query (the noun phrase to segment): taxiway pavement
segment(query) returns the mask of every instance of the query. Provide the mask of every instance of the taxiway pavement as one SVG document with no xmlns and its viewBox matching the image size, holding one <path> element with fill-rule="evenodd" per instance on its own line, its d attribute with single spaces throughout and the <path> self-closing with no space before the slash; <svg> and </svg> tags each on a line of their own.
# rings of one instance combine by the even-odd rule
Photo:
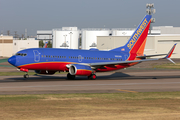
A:
<svg viewBox="0 0 180 120">
<path fill-rule="evenodd" d="M 180 91 L 180 71 L 178 70 L 147 70 L 135 71 L 137 70 L 129 71 L 124 70 L 122 71 L 113 72 L 97 73 L 97 79 L 95 80 L 88 80 L 87 77 L 77 77 L 76 80 L 67 80 L 66 78 L 66 74 L 62 74 L 53 76 L 37 75 L 39 76 L 30 76 L 30 78 L 25 80 L 22 76 L 1 76 L 0 79 L 0 94 L 38 94 L 61 93 L 104 93 L 127 92 L 152 92 L 175 91 Z"/>
</svg>

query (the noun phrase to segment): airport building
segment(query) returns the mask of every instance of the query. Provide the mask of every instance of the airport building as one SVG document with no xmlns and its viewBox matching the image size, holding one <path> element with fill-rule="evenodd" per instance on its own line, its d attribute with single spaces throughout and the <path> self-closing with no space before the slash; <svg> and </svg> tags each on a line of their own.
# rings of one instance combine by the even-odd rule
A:
<svg viewBox="0 0 180 120">
<path fill-rule="evenodd" d="M 39 41 L 37 40 L 34 39 L 36 38 L 27 38 L 27 40 L 21 40 L 23 39 L 19 40 L 13 39 L 13 36 L 5 36 L 1 35 L 0 38 L 0 57 L 10 57 L 18 52 L 18 51 L 29 48 L 39 48 Z"/>
<path fill-rule="evenodd" d="M 39 48 L 39 41 L 34 39 L 28 39 L 26 40 L 13 40 L 13 50 L 12 55 L 16 54 L 17 52 L 24 49 L 33 48 Z"/>
<path fill-rule="evenodd" d="M 5 36 L 1 35 L 0 38 L 0 57 L 8 57 L 12 56 L 13 48 L 13 36 Z"/>
<path fill-rule="evenodd" d="M 52 30 L 38 30 L 37 33 L 37 40 L 47 40 L 45 41 L 49 40 L 52 40 Z"/>
<path fill-rule="evenodd" d="M 146 44 L 144 54 L 148 55 L 155 54 L 164 54 L 168 53 L 172 46 L 176 43 L 178 43 L 175 49 L 174 53 L 177 53 L 172 55 L 172 58 L 180 58 L 180 28 L 166 26 L 162 26 L 160 27 L 153 27 L 152 32 L 151 30 L 151 35 L 148 35 Z M 121 34 L 117 36 L 98 36 L 97 39 L 97 49 L 102 50 L 108 50 L 122 46 L 126 44 L 126 43 L 129 39 L 134 31 L 135 30 L 126 31 L 127 33 L 125 34 Z M 122 31 L 121 33 L 123 33 Z"/>
<path fill-rule="evenodd" d="M 47 32 L 39 31 L 37 35 L 43 34 L 47 34 L 50 36 L 52 36 L 53 48 L 57 48 L 76 49 L 80 49 L 78 48 L 89 50 L 87 49 L 96 48 L 100 50 L 108 50 L 124 45 L 128 40 L 133 33 L 135 29 L 136 28 L 119 28 L 107 29 L 101 28 L 103 29 L 95 28 L 84 29 L 78 30 L 78 28 L 76 27 L 64 27 L 61 29 L 53 29 L 52 32 Z M 174 52 L 175 54 L 172 55 L 172 58 L 180 58 L 180 27 L 166 26 L 154 26 L 156 27 L 152 27 L 151 34 L 152 35 L 148 35 L 146 44 L 145 51 L 144 53 L 148 55 L 151 54 L 162 54 L 167 53 L 174 43 L 178 43 L 176 48 Z M 39 35 L 39 40 L 43 39 L 41 35 L 41 39 Z M 47 37 L 43 37 L 45 38 L 44 40 L 46 40 Z M 51 37 L 48 38 L 50 40 Z M 49 34 L 51 33 L 52 35 Z M 81 43 L 80 41 L 81 38 Z"/>
</svg>

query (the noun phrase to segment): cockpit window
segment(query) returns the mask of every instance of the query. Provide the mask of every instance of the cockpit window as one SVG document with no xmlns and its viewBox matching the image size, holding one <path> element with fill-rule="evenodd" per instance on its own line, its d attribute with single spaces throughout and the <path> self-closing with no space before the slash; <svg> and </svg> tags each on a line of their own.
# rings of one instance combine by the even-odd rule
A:
<svg viewBox="0 0 180 120">
<path fill-rule="evenodd" d="M 27 56 L 27 54 L 25 53 L 16 53 L 16 56 Z"/>
<path fill-rule="evenodd" d="M 26 56 L 28 54 L 23 54 L 23 56 Z"/>
<path fill-rule="evenodd" d="M 19 56 L 20 54 L 21 53 L 16 53 L 16 56 Z"/>
</svg>

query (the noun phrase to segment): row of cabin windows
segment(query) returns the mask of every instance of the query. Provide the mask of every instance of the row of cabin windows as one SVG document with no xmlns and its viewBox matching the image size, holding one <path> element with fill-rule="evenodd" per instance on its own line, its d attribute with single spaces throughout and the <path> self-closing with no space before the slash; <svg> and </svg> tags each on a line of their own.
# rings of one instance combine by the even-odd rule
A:
<svg viewBox="0 0 180 120">
<path fill-rule="evenodd" d="M 111 60 L 118 61 L 122 61 L 122 59 L 118 58 L 104 58 L 90 57 L 83 57 L 84 59 L 95 60 Z M 76 59 L 80 58 L 81 60 L 81 57 L 75 57 L 69 56 L 69 59 Z"/>
<path fill-rule="evenodd" d="M 95 60 L 109 60 L 118 61 L 122 61 L 122 59 L 118 58 L 99 58 L 95 57 L 97 58 L 93 57 L 84 57 L 84 59 Z M 47 55 L 43 55 L 40 57 L 49 58 L 66 58 L 66 56 L 57 56 Z M 81 57 L 76 57 L 72 56 L 74 57 L 70 56 L 69 55 L 69 59 L 76 59 L 80 58 L 81 60 Z"/>
<path fill-rule="evenodd" d="M 66 58 L 66 56 L 57 56 L 47 55 L 43 55 L 40 57 L 49 58 Z"/>
</svg>

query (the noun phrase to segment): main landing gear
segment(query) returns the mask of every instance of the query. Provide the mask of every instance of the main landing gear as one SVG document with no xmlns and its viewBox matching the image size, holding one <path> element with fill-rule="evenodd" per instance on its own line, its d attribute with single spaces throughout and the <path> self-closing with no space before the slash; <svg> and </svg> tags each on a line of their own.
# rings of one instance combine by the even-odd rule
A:
<svg viewBox="0 0 180 120">
<path fill-rule="evenodd" d="M 67 75 L 67 78 L 70 80 L 74 80 L 75 79 L 75 75 L 71 75 L 69 72 Z"/>
<path fill-rule="evenodd" d="M 28 73 L 25 73 L 24 76 L 25 79 L 29 78 L 29 77 Z"/>
<path fill-rule="evenodd" d="M 76 79 L 75 78 L 75 75 L 71 75 L 69 72 L 67 75 L 67 79 L 72 80 Z M 96 78 L 96 74 L 94 73 L 89 76 L 88 77 L 89 80 L 95 80 Z"/>
<path fill-rule="evenodd" d="M 96 74 L 94 73 L 89 76 L 88 77 L 89 80 L 95 80 L 96 78 Z"/>
</svg>

